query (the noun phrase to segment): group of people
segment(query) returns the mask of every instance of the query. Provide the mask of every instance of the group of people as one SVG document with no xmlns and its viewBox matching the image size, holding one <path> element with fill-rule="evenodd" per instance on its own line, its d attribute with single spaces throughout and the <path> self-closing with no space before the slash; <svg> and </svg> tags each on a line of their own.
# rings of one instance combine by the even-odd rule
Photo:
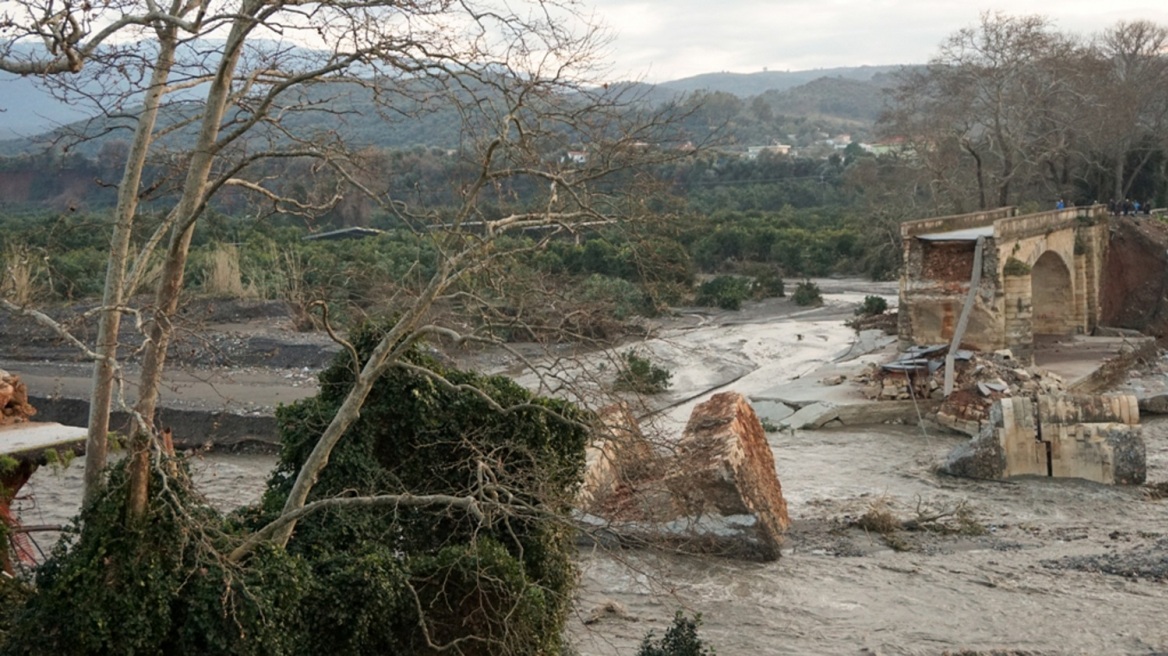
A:
<svg viewBox="0 0 1168 656">
<path fill-rule="evenodd" d="M 1108 202 L 1109 212 L 1114 216 L 1135 216 L 1140 214 L 1151 215 L 1152 205 L 1150 201 L 1142 203 L 1128 199 L 1120 201 L 1114 199 Z"/>
<path fill-rule="evenodd" d="M 1108 211 L 1114 216 L 1136 216 L 1140 214 L 1149 215 L 1152 213 L 1152 204 L 1150 200 L 1143 203 L 1126 198 L 1121 201 L 1113 199 L 1108 202 Z M 1060 198 L 1056 204 L 1056 209 L 1060 210 L 1072 206 Z"/>
</svg>

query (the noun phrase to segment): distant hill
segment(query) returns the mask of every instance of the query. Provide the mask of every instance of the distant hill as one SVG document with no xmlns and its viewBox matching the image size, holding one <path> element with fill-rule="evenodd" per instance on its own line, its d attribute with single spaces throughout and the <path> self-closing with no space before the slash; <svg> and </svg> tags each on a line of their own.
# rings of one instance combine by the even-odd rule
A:
<svg viewBox="0 0 1168 656">
<path fill-rule="evenodd" d="M 639 83 L 621 83 L 613 87 L 631 88 L 648 104 L 658 104 L 695 91 L 725 92 L 744 98 L 765 94 L 778 113 L 839 116 L 854 120 L 871 121 L 877 112 L 870 105 L 878 99 L 879 93 L 864 101 L 865 89 L 879 89 L 881 79 L 885 80 L 900 66 L 862 66 L 786 72 L 768 71 L 747 74 L 725 73 L 710 73 L 655 85 Z M 36 148 L 44 139 L 29 139 L 65 125 L 89 118 L 82 109 L 60 101 L 31 79 L 0 72 L 0 138 L 2 155 Z M 355 132 L 369 134 L 373 145 L 396 147 L 415 145 L 451 146 L 458 140 L 455 135 L 443 134 L 456 119 L 450 116 L 435 116 L 400 134 L 370 125 L 365 127 L 363 119 L 353 118 Z M 806 91 L 788 98 L 774 94 L 807 85 Z M 362 99 L 355 99 L 355 105 L 365 104 Z M 819 82 L 825 78 L 836 82 Z"/>
<path fill-rule="evenodd" d="M 796 71 L 764 71 L 752 73 L 708 73 L 659 84 L 661 88 L 680 92 L 707 91 L 721 91 L 745 98 L 762 94 L 769 91 L 784 91 L 826 77 L 862 81 L 870 81 L 879 76 L 891 74 L 902 67 L 898 65 L 830 68 Z"/>
<path fill-rule="evenodd" d="M 865 81 L 840 77 L 821 77 L 799 86 L 780 91 L 772 90 L 759 95 L 771 106 L 774 113 L 792 116 L 804 116 L 810 118 L 827 118 L 871 124 L 875 122 L 884 108 L 884 91 L 891 78 L 887 75 L 877 79 Z"/>
<path fill-rule="evenodd" d="M 4 140 L 32 136 L 43 133 L 55 127 L 87 118 L 87 114 L 82 110 L 70 104 L 61 102 L 45 89 L 37 84 L 34 78 L 15 75 L 0 71 L 0 140 Z"/>
</svg>

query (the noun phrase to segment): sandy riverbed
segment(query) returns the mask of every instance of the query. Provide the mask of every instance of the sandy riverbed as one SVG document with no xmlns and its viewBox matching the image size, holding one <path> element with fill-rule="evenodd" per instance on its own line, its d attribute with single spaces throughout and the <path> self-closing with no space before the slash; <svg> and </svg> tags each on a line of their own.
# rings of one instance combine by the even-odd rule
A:
<svg viewBox="0 0 1168 656">
<path fill-rule="evenodd" d="M 815 431 L 769 434 L 793 523 L 784 559 L 760 564 L 670 554 L 582 552 L 582 588 L 570 630 L 582 655 L 631 654 L 647 631 L 662 632 L 678 607 L 704 614 L 703 636 L 723 654 L 936 654 L 963 649 L 1033 654 L 1168 654 L 1168 583 L 1151 578 L 1168 567 L 1168 502 L 1149 499 L 1143 490 L 1069 481 L 1030 480 L 990 483 L 939 477 L 931 471 L 934 463 L 963 438 L 923 433 L 913 427 Z M 678 371 L 667 404 L 666 433 L 685 419 L 698 391 L 724 387 L 751 394 L 804 374 L 846 352 L 854 337 L 840 322 L 866 293 L 888 293 L 888 287 L 836 289 L 826 283 L 827 307 L 803 312 L 782 301 L 752 306 L 740 314 L 691 314 L 643 345 Z M 876 503 L 905 518 L 919 510 L 953 508 L 964 503 L 987 532 L 982 535 L 907 535 L 907 551 L 894 551 L 883 538 L 846 526 Z M 210 500 L 224 508 L 257 498 L 273 460 L 270 456 L 206 455 L 193 466 Z M 41 471 L 33 479 L 21 516 L 25 523 L 58 523 L 76 508 L 82 469 L 79 460 L 62 472 Z M 1168 480 L 1168 421 L 1146 424 L 1150 480 Z M 629 616 L 583 625 L 589 610 L 612 599 L 627 607 Z M 1112 562 L 1152 563 L 1125 576 L 1083 570 Z"/>
</svg>

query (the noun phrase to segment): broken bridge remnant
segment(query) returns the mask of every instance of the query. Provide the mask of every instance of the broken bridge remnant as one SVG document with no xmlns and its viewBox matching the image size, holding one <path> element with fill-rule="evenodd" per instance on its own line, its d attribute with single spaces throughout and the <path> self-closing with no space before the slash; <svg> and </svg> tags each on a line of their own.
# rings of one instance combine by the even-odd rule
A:
<svg viewBox="0 0 1168 656">
<path fill-rule="evenodd" d="M 741 394 L 725 391 L 696 406 L 680 439 L 666 455 L 653 450 L 627 411 L 613 408 L 603 413 L 602 422 L 606 435 L 590 448 L 588 469 L 578 503 L 589 532 L 613 535 L 624 543 L 669 546 L 694 552 L 763 560 L 778 559 L 783 533 L 790 523 L 771 451 L 764 430 L 750 405 Z"/>
<path fill-rule="evenodd" d="M 1099 288 L 1108 240 L 1106 207 L 1098 205 L 1022 215 L 1013 207 L 969 214 L 902 223 L 905 268 L 900 281 L 899 332 L 901 351 L 910 346 L 951 342 L 963 313 L 968 323 L 959 343 L 984 352 L 1007 348 L 1025 363 L 1031 360 L 1035 335 L 1068 335 L 1089 333 L 1098 325 L 1100 316 Z M 978 238 L 985 242 L 979 270 L 974 272 Z M 961 312 L 968 301 L 969 313 Z"/>
<path fill-rule="evenodd" d="M 10 575 L 14 573 L 13 564 L 18 558 L 28 563 L 35 562 L 35 555 L 23 534 L 11 530 L 18 525 L 11 512 L 11 504 L 38 467 L 49 462 L 64 462 L 68 455 L 82 452 L 87 430 L 82 427 L 64 426 L 60 424 L 29 421 L 38 412 L 28 401 L 27 387 L 18 376 L 0 369 L 0 456 L 8 461 L 0 474 L 0 526 L 14 539 L 0 549 L 0 570 Z"/>
<path fill-rule="evenodd" d="M 941 468 L 945 473 L 972 478 L 1001 479 L 1026 475 L 1084 479 L 1107 484 L 1142 484 L 1146 477 L 1146 453 L 1139 426 L 1139 411 L 1136 398 L 1130 395 L 1081 396 L 1059 394 L 1037 396 L 1037 401 L 1025 396 L 999 399 L 991 407 L 989 419 L 976 437 L 952 451 Z"/>
<path fill-rule="evenodd" d="M 0 425 L 27 422 L 36 413 L 36 409 L 29 403 L 27 388 L 17 375 L 8 372 L 0 368 Z"/>
</svg>

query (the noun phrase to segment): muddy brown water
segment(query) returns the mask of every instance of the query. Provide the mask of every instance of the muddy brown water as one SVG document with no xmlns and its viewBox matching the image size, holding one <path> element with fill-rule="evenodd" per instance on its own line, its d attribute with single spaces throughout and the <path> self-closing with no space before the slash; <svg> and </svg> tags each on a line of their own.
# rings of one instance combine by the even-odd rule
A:
<svg viewBox="0 0 1168 656">
<path fill-rule="evenodd" d="M 1168 654 L 1168 501 L 1152 499 L 1143 489 L 1044 479 L 984 482 L 938 476 L 931 468 L 964 437 L 922 432 L 914 427 L 893 426 L 859 430 L 801 431 L 769 435 L 793 523 L 782 560 L 770 563 L 751 563 L 673 553 L 585 550 L 580 553 L 581 584 L 568 631 L 581 656 L 633 654 L 647 631 L 664 632 L 676 610 L 703 614 L 702 636 L 721 654 L 941 654 L 947 652 L 1031 654 Z M 800 376 L 819 364 L 834 361 L 848 347 L 849 333 L 838 324 L 867 293 L 889 294 L 894 288 L 823 281 L 828 307 L 804 311 L 777 301 L 731 315 L 683 317 L 662 338 L 646 345 L 678 371 L 671 395 L 679 399 L 728 384 L 748 394 Z M 272 456 L 211 453 L 192 461 L 194 476 L 211 502 L 224 511 L 259 498 L 274 461 Z M 32 479 L 18 508 L 24 524 L 64 524 L 78 507 L 83 470 L 79 459 L 63 470 L 42 469 Z M 849 526 L 872 507 L 884 508 L 903 520 L 963 505 L 985 533 L 974 535 L 921 532 L 895 534 L 893 540 Z M 1145 422 L 1149 480 L 1168 481 L 1168 418 Z M 1107 574 L 1091 564 L 1140 563 L 1126 575 Z M 617 605 L 628 611 L 585 624 L 598 606 Z M 275 376 L 278 394 L 302 396 L 312 389 L 290 388 L 281 373 Z M 271 404 L 271 383 L 258 389 L 256 404 Z M 683 422 L 695 400 L 678 405 L 674 423 Z M 232 398 L 252 392 L 241 385 Z M 37 533 L 43 544 L 54 535 Z"/>
<path fill-rule="evenodd" d="M 1168 501 L 1150 499 L 1142 489 L 1043 479 L 988 483 L 934 475 L 932 465 L 963 438 L 928 434 L 911 427 L 890 427 L 871 430 L 802 431 L 769 434 L 793 522 L 783 559 L 772 563 L 753 563 L 669 553 L 582 550 L 580 554 L 581 585 L 569 632 L 580 655 L 632 654 L 648 630 L 660 635 L 677 609 L 703 614 L 702 636 L 722 654 L 940 654 L 945 651 L 1006 649 L 1031 654 L 1149 654 L 1168 651 L 1168 583 L 1058 567 L 1050 562 L 1074 556 L 1093 556 L 1154 550 L 1168 532 Z M 905 534 L 908 551 L 896 551 L 881 537 L 846 526 L 876 503 L 903 518 L 964 503 L 987 532 L 983 535 Z M 211 454 L 194 459 L 191 468 L 210 501 L 224 510 L 258 498 L 274 460 L 271 456 Z M 20 511 L 25 524 L 65 522 L 78 506 L 83 468 L 78 460 L 62 471 L 43 469 L 32 478 Z M 1168 420 L 1156 419 L 1145 425 L 1151 480 L 1168 480 Z M 594 608 L 615 600 L 628 614 L 585 625 Z"/>
</svg>

